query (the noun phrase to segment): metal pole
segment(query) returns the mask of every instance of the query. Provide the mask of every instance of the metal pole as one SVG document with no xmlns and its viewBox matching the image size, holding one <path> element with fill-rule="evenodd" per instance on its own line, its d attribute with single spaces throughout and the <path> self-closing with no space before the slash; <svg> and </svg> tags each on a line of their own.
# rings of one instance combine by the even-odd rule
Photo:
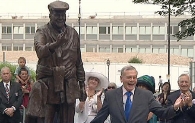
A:
<svg viewBox="0 0 195 123">
<path fill-rule="evenodd" d="M 170 18 L 171 14 L 170 7 L 170 0 L 169 0 L 168 7 L 168 82 L 170 82 L 170 32 L 171 34 L 170 29 Z"/>
<path fill-rule="evenodd" d="M 109 64 L 108 66 L 108 82 L 109 80 Z"/>
<path fill-rule="evenodd" d="M 108 82 L 109 80 L 109 72 L 110 60 L 108 58 L 106 62 L 108 69 Z"/>
<path fill-rule="evenodd" d="M 5 52 L 3 52 L 3 61 L 5 64 L 6 59 L 5 61 L 6 58 L 5 57 Z"/>
<path fill-rule="evenodd" d="M 81 37 L 80 31 L 81 19 L 81 0 L 79 0 L 79 12 L 78 17 L 79 29 L 79 40 Z"/>
</svg>

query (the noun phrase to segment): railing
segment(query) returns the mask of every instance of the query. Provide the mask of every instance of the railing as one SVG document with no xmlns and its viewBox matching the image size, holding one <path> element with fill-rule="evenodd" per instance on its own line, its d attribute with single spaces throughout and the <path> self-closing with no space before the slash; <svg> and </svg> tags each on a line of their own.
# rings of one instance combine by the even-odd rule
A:
<svg viewBox="0 0 195 123">
<path fill-rule="evenodd" d="M 151 11 L 147 11 L 149 12 L 106 12 L 90 13 L 81 13 L 81 18 L 86 19 L 95 19 L 102 18 L 109 19 L 114 18 L 112 19 L 119 18 L 163 18 L 166 16 L 161 16 Z M 0 13 L 0 19 L 48 19 L 49 17 L 49 13 Z M 78 13 L 67 13 L 67 18 L 72 19 L 77 19 L 78 17 Z M 179 16 L 183 18 L 190 17 L 190 15 L 186 15 L 188 14 L 181 16 Z"/>
</svg>

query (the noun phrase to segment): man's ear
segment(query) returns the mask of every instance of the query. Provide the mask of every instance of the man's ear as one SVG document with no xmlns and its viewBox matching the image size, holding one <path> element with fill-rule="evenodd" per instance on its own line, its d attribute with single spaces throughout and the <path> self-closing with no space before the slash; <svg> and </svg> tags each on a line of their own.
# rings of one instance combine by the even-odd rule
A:
<svg viewBox="0 0 195 123">
<path fill-rule="evenodd" d="M 120 78 L 121 84 L 122 82 L 122 76 L 121 74 Z"/>
</svg>

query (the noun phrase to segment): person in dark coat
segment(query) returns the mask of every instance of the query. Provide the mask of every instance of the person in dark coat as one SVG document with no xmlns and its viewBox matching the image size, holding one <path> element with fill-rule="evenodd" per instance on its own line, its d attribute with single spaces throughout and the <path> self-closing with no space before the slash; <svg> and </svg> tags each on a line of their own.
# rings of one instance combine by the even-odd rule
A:
<svg viewBox="0 0 195 123">
<path fill-rule="evenodd" d="M 11 72 L 9 68 L 7 67 L 3 67 L 1 70 L 1 75 L 2 81 L 0 83 L 0 96 L 1 100 L 0 107 L 0 123 L 19 123 L 21 120 L 20 109 L 21 104 L 22 106 L 22 102 L 23 96 L 22 91 L 19 83 L 11 81 Z"/>
<path fill-rule="evenodd" d="M 183 105 L 184 106 L 180 107 L 179 111 L 176 116 L 173 117 L 169 123 L 195 123 L 195 101 L 194 103 L 195 97 L 195 93 L 190 90 L 191 83 L 190 78 L 188 74 L 181 74 L 178 79 L 178 85 L 180 89 L 171 93 L 168 97 L 167 106 L 174 104 L 177 98 L 181 95 L 182 95 Z"/>
</svg>

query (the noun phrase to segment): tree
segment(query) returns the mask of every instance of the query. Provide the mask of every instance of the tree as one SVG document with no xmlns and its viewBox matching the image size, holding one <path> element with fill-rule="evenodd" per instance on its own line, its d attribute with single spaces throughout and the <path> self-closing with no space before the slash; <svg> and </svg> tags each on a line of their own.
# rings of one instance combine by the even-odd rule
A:
<svg viewBox="0 0 195 123">
<path fill-rule="evenodd" d="M 160 5 L 162 6 L 161 11 L 157 11 L 156 13 L 161 14 L 159 15 L 164 16 L 168 15 L 169 11 L 169 3 L 171 7 L 170 10 L 171 15 L 178 16 L 183 15 L 187 13 L 191 15 L 191 18 L 187 18 L 178 23 L 178 27 L 179 26 L 183 29 L 175 34 L 174 35 L 178 40 L 179 42 L 179 40 L 187 38 L 189 36 L 193 36 L 195 32 L 195 0 L 135 0 L 132 2 L 136 3 L 149 4 Z"/>
</svg>

